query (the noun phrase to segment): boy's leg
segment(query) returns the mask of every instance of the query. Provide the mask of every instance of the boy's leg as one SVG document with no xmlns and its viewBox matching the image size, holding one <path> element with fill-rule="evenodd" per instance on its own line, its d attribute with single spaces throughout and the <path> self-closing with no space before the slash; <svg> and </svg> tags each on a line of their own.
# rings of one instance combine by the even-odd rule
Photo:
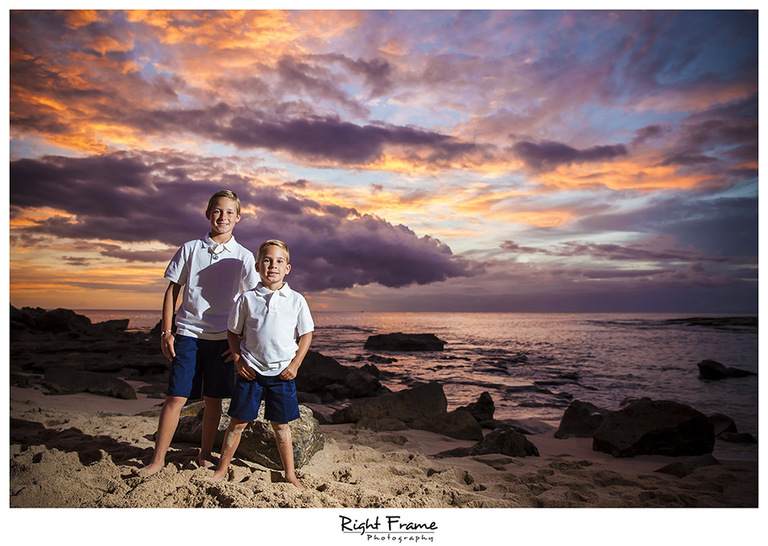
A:
<svg viewBox="0 0 768 546">
<path fill-rule="evenodd" d="M 242 434 L 249 422 L 231 418 L 230 423 L 225 434 L 222 446 L 221 454 L 217 468 L 213 475 L 213 480 L 220 481 L 226 478 L 229 465 L 239 445 Z"/>
<path fill-rule="evenodd" d="M 222 399 L 209 397 L 204 397 L 205 406 L 202 423 L 202 429 L 201 450 L 198 456 L 198 462 L 202 467 L 209 468 L 215 466 L 211 452 L 215 441 L 222 412 Z"/>
<path fill-rule="evenodd" d="M 203 388 L 202 392 L 205 404 L 202 426 L 201 451 L 198 457 L 199 464 L 203 467 L 209 468 L 215 466 L 211 452 L 214 445 L 222 412 L 222 398 L 232 398 L 235 379 L 234 364 L 226 361 L 225 353 L 229 348 L 227 340 L 206 340 L 200 342 L 199 360 L 203 378 Z"/>
<path fill-rule="evenodd" d="M 279 423 L 272 420 L 271 424 L 275 433 L 277 447 L 285 473 L 285 480 L 299 488 L 304 489 L 304 487 L 295 475 L 295 470 L 292 440 L 289 423 Z"/>
<path fill-rule="evenodd" d="M 178 424 L 181 411 L 187 401 L 186 397 L 167 395 L 160 413 L 158 428 L 155 440 L 155 448 L 151 462 L 140 471 L 141 476 L 149 476 L 161 470 L 165 465 L 165 457 L 170 445 Z"/>
</svg>

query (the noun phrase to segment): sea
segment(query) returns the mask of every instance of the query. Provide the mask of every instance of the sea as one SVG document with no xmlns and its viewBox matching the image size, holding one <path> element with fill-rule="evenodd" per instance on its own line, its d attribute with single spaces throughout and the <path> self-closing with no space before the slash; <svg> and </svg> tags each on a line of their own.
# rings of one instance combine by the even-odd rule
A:
<svg viewBox="0 0 768 546">
<path fill-rule="evenodd" d="M 443 385 L 450 410 L 475 402 L 483 392 L 488 392 L 494 402 L 496 419 L 538 419 L 556 424 L 572 400 L 588 401 L 604 409 L 619 409 L 624 401 L 644 397 L 685 403 L 707 414 L 722 413 L 734 419 L 739 431 L 758 435 L 758 377 L 752 376 L 714 381 L 699 380 L 697 363 L 709 358 L 728 366 L 758 373 L 758 326 L 712 325 L 680 321 L 689 315 L 671 314 L 496 313 L 312 312 L 316 327 L 311 348 L 345 365 L 360 366 L 373 362 L 381 372 L 381 382 L 395 392 L 421 382 L 436 381 Z M 446 343 L 444 351 L 404 353 L 371 352 L 363 349 L 368 336 L 396 332 L 434 334 Z M 78 310 L 94 322 L 129 318 L 129 329 L 150 330 L 160 319 L 160 311 Z M 719 315 L 695 315 L 712 318 Z"/>
</svg>

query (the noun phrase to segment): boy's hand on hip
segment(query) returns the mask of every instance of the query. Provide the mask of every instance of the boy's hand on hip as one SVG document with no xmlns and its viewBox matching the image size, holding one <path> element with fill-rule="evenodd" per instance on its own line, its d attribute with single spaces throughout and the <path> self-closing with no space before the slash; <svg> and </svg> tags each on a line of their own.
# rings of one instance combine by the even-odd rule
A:
<svg viewBox="0 0 768 546">
<path fill-rule="evenodd" d="M 297 375 L 296 368 L 290 365 L 279 375 L 279 378 L 285 381 L 289 381 L 296 378 Z"/>
<path fill-rule="evenodd" d="M 234 358 L 237 371 L 241 376 L 250 381 L 254 380 L 256 377 L 256 372 L 249 366 L 243 362 L 242 358 L 239 358 L 239 354 L 238 357 Z"/>
</svg>

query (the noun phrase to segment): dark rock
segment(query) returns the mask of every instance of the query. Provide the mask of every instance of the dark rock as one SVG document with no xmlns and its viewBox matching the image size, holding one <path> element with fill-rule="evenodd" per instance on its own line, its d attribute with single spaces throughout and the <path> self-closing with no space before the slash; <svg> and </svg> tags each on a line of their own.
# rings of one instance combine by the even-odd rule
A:
<svg viewBox="0 0 768 546">
<path fill-rule="evenodd" d="M 593 433 L 603 421 L 604 410 L 588 402 L 583 402 L 575 399 L 569 406 L 564 413 L 558 429 L 554 435 L 556 438 L 563 439 L 570 437 L 592 437 Z"/>
<path fill-rule="evenodd" d="M 436 454 L 435 458 L 458 457 L 472 456 L 490 454 L 501 454 L 513 457 L 539 456 L 539 452 L 535 445 L 528 440 L 522 433 L 512 429 L 499 429 L 491 432 L 479 443 L 469 448 L 458 448 Z"/>
<path fill-rule="evenodd" d="M 117 331 L 124 331 L 128 328 L 129 324 L 129 319 L 114 319 L 93 324 L 92 328 L 104 331 L 106 333 Z"/>
<path fill-rule="evenodd" d="M 388 364 L 392 363 L 397 362 L 396 358 L 380 356 L 381 355 L 370 355 L 367 360 L 373 363 L 384 364 Z"/>
<path fill-rule="evenodd" d="M 377 378 L 381 377 L 381 373 L 379 369 L 373 364 L 365 364 L 359 368 L 359 370 L 367 373 Z"/>
<path fill-rule="evenodd" d="M 318 392 L 323 390 L 332 384 L 344 384 L 347 376 L 350 372 L 352 368 L 345 367 L 332 358 L 315 351 L 308 351 L 298 372 L 295 382 L 297 390 L 305 392 Z"/>
<path fill-rule="evenodd" d="M 89 318 L 85 316 L 77 314 L 73 311 L 59 308 L 48 312 L 36 319 L 34 326 L 37 329 L 54 333 L 71 332 L 81 332 L 91 328 L 91 322 Z"/>
<path fill-rule="evenodd" d="M 725 432 L 717 436 L 720 440 L 733 443 L 737 443 L 756 444 L 757 440 L 752 434 L 748 433 L 741 433 Z"/>
<path fill-rule="evenodd" d="M 405 430 L 409 428 L 407 425 L 398 419 L 387 417 L 384 418 L 364 419 L 357 422 L 356 427 L 369 429 L 376 432 L 395 431 Z"/>
<path fill-rule="evenodd" d="M 390 334 L 381 334 L 370 336 L 365 343 L 364 348 L 368 350 L 400 351 L 400 352 L 423 351 L 442 351 L 446 343 L 432 334 L 407 334 L 398 332 Z"/>
<path fill-rule="evenodd" d="M 493 429 L 513 429 L 523 434 L 528 435 L 544 434 L 552 430 L 553 426 L 546 422 L 536 418 L 520 419 L 514 419 L 494 420 L 483 424 Z"/>
<path fill-rule="evenodd" d="M 264 403 L 260 408 L 258 418 L 250 423 L 243 432 L 235 457 L 254 462 L 268 468 L 278 470 L 282 469 L 282 464 L 277 450 L 274 432 L 270 423 L 264 419 Z M 310 409 L 300 405 L 300 418 L 290 423 L 295 467 L 299 468 L 308 463 L 313 456 L 324 448 L 324 436 Z M 194 416 L 181 417 L 173 442 L 187 442 L 197 444 L 201 441 L 202 425 L 202 413 Z M 220 447 L 230 420 L 226 413 L 230 402 L 225 399 L 223 406 L 224 413 L 219 424 L 215 445 Z"/>
<path fill-rule="evenodd" d="M 720 462 L 710 454 L 685 458 L 682 460 L 674 462 L 656 470 L 654 472 L 670 474 L 682 478 L 690 474 L 698 468 L 716 465 L 720 465 Z"/>
<path fill-rule="evenodd" d="M 714 360 L 703 360 L 698 365 L 700 379 L 713 380 L 719 380 L 734 377 L 741 377 L 758 375 L 749 371 L 736 368 L 728 367 Z"/>
<path fill-rule="evenodd" d="M 458 439 L 467 440 L 483 440 L 483 435 L 482 428 L 476 419 L 468 412 L 462 409 L 458 409 L 449 413 L 432 415 L 421 417 L 415 420 L 410 424 L 411 428 L 425 430 Z"/>
<path fill-rule="evenodd" d="M 717 413 L 706 416 L 713 425 L 715 437 L 717 437 L 726 432 L 733 433 L 737 433 L 738 431 L 735 422 L 729 416 Z"/>
<path fill-rule="evenodd" d="M 345 379 L 345 386 L 349 388 L 350 393 L 349 397 L 361 398 L 374 396 L 380 393 L 382 387 L 378 379 L 374 376 L 364 371 L 356 369 L 350 372 Z"/>
<path fill-rule="evenodd" d="M 50 368 L 45 371 L 44 384 L 56 394 L 70 394 L 84 392 L 124 399 L 136 399 L 137 397 L 134 389 L 126 381 L 99 373 L 61 368 Z"/>
<path fill-rule="evenodd" d="M 593 449 L 609 453 L 616 457 L 629 457 L 642 454 L 652 454 L 672 456 L 689 455 L 702 455 L 712 452 L 715 442 L 713 425 L 703 414 L 688 406 L 675 402 L 667 401 L 639 400 L 618 411 L 606 412 L 602 422 L 593 435 Z"/>
<path fill-rule="evenodd" d="M 305 393 L 297 390 L 297 398 L 299 403 L 322 404 L 323 402 L 322 398 L 318 395 L 314 393 Z"/>
<path fill-rule="evenodd" d="M 365 419 L 375 419 L 387 417 L 398 419 L 406 423 L 410 423 L 422 417 L 446 413 L 447 407 L 447 402 L 442 385 L 435 383 L 429 383 L 409 389 L 372 398 L 355 401 L 349 406 L 336 411 L 333 415 L 334 423 L 353 423 Z"/>
<path fill-rule="evenodd" d="M 457 409 L 468 411 L 480 424 L 493 420 L 495 409 L 495 405 L 489 392 L 483 392 L 479 397 L 477 401 L 466 406 Z"/>
</svg>

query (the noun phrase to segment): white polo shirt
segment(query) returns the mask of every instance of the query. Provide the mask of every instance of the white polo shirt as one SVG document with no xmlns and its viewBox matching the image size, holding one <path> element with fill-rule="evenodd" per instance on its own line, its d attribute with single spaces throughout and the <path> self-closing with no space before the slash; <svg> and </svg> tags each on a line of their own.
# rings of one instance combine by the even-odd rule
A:
<svg viewBox="0 0 768 546">
<path fill-rule="evenodd" d="M 183 286 L 183 299 L 176 315 L 177 334 L 203 339 L 214 340 L 227 339 L 227 322 L 230 311 L 239 295 L 244 291 L 257 286 L 259 278 L 253 254 L 235 240 L 233 235 L 227 243 L 217 244 L 207 235 L 199 239 L 190 241 L 181 246 L 165 270 L 164 277 L 168 280 Z"/>
<path fill-rule="evenodd" d="M 299 337 L 314 330 L 314 324 L 305 298 L 300 294 L 290 289 L 287 283 L 278 291 L 271 291 L 259 283 L 256 288 L 246 291 L 240 296 L 229 317 L 228 330 L 244 337 L 240 346 L 242 356 L 248 365 L 264 376 L 277 376 L 286 368 L 297 353 Z"/>
</svg>

